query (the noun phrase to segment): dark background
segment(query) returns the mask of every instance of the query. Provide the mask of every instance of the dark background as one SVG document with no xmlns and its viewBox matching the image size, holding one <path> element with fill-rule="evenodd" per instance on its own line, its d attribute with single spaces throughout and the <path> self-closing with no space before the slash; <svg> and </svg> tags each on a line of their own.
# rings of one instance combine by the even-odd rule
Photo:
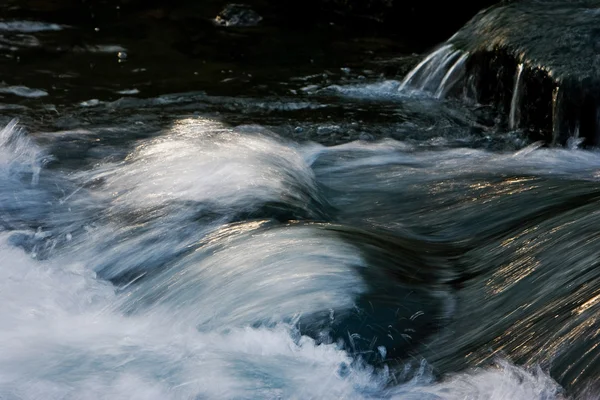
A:
<svg viewBox="0 0 600 400">
<path fill-rule="evenodd" d="M 430 46 L 445 39 L 451 35 L 480 10 L 493 4 L 495 0 L 484 0 L 476 3 L 433 0 L 248 0 L 240 3 L 249 5 L 264 18 L 263 23 L 268 26 L 284 26 L 290 29 L 309 30 L 332 26 L 347 33 L 365 34 L 397 35 L 414 48 Z M 81 27 L 109 26 L 113 29 L 120 28 L 129 35 L 136 29 L 138 35 L 146 35 L 149 26 L 160 26 L 164 29 L 186 35 L 193 41 L 195 33 L 204 30 L 210 22 L 229 2 L 222 0 L 11 0 L 4 0 L 5 6 L 0 9 L 3 18 L 34 18 Z"/>
</svg>

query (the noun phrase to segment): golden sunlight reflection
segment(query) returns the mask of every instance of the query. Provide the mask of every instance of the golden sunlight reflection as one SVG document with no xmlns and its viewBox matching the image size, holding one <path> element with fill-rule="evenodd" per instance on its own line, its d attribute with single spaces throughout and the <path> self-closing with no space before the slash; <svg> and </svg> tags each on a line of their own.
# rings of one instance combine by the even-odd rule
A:
<svg viewBox="0 0 600 400">
<path fill-rule="evenodd" d="M 487 284 L 491 290 L 491 295 L 496 295 L 516 284 L 534 272 L 541 264 L 535 255 L 535 250 L 548 240 L 541 237 L 534 236 L 539 227 L 536 226 L 523 231 L 518 235 L 506 239 L 501 243 L 501 247 L 512 249 L 514 255 L 513 259 L 499 268 L 492 276 Z"/>
<path fill-rule="evenodd" d="M 590 299 L 580 306 L 573 311 L 576 314 L 581 314 L 589 309 L 594 306 L 600 303 L 600 294 L 597 294 L 597 295 Z"/>
<path fill-rule="evenodd" d="M 224 124 L 216 120 L 200 117 L 190 117 L 175 120 L 171 126 L 171 130 L 174 134 L 187 136 L 190 135 L 196 136 L 205 135 L 211 135 L 228 129 Z"/>
<path fill-rule="evenodd" d="M 240 223 L 234 223 L 226 225 L 209 235 L 207 237 L 204 241 L 207 245 L 213 245 L 218 243 L 222 243 L 228 238 L 232 238 L 239 235 L 256 230 L 264 226 L 270 222 L 267 220 L 258 220 L 256 221 L 252 221 Z"/>
</svg>

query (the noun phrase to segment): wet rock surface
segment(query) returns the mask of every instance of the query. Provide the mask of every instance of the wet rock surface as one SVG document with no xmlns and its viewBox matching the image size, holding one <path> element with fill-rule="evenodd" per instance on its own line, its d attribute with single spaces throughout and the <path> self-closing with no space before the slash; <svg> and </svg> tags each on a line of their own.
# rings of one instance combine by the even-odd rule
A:
<svg viewBox="0 0 600 400">
<path fill-rule="evenodd" d="M 566 145 L 572 139 L 583 140 L 586 146 L 600 145 L 600 37 L 600 2 L 587 0 L 569 1 L 553 1 L 524 1 L 505 3 L 482 12 L 465 25 L 450 41 L 454 46 L 471 54 L 467 67 L 467 75 L 471 77 L 479 101 L 497 104 L 508 117 L 512 105 L 520 108 L 518 124 L 530 130 L 530 135 L 535 139 L 541 139 L 550 144 Z"/>
</svg>

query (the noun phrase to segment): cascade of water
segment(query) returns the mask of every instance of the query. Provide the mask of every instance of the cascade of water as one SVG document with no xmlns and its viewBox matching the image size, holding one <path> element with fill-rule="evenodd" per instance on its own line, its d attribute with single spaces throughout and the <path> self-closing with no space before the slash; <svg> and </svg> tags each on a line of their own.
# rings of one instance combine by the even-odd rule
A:
<svg viewBox="0 0 600 400">
<path fill-rule="evenodd" d="M 460 57 L 461 51 L 452 51 L 443 57 L 440 61 L 437 66 L 433 64 L 430 71 L 423 71 L 429 73 L 422 75 L 419 83 L 415 86 L 418 90 L 431 92 L 435 91 L 448 70 L 450 66 L 454 65 L 455 60 Z"/>
<path fill-rule="evenodd" d="M 399 89 L 401 91 L 405 90 L 408 87 L 414 87 L 416 82 L 418 82 L 420 77 L 426 76 L 429 71 L 442 59 L 448 56 L 448 54 L 452 52 L 452 45 L 448 44 L 439 48 L 430 54 L 423 60 L 412 70 L 408 74 L 403 81 Z"/>
<path fill-rule="evenodd" d="M 524 63 L 519 63 L 517 70 L 511 102 L 511 106 L 509 116 L 509 129 L 515 129 L 518 127 L 520 116 L 519 110 L 521 93 L 522 79 L 522 75 L 524 68 Z"/>
<path fill-rule="evenodd" d="M 552 96 L 552 144 L 556 145 L 560 138 L 560 130 L 562 115 L 561 117 L 561 112 L 562 92 L 559 86 L 554 88 Z"/>
<path fill-rule="evenodd" d="M 464 74 L 465 71 L 463 67 L 465 63 L 468 58 L 468 53 L 464 53 L 452 66 L 447 72 L 439 85 L 438 89 L 436 90 L 435 97 L 438 98 L 443 98 L 446 94 L 458 81 Z"/>
<path fill-rule="evenodd" d="M 437 98 L 443 97 L 454 84 L 461 78 L 464 71 L 463 67 L 468 57 L 468 53 L 454 49 L 452 45 L 446 45 L 437 49 L 428 56 L 411 71 L 403 81 L 399 89 L 400 91 L 407 90 L 417 90 L 423 92 L 427 92 L 434 93 Z"/>
</svg>

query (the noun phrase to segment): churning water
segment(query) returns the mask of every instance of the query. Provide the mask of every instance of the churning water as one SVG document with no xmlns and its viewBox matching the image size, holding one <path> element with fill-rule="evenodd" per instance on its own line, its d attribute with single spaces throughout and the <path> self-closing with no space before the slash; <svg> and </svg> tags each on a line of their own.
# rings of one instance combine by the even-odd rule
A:
<svg viewBox="0 0 600 400">
<path fill-rule="evenodd" d="M 520 368 L 501 361 L 503 350 L 539 365 L 554 366 L 575 385 L 595 368 L 592 362 L 559 364 L 572 348 L 594 358 L 594 345 L 585 339 L 596 333 L 594 315 L 598 306 L 594 220 L 598 217 L 600 157 L 594 152 L 529 148 L 516 152 L 493 153 L 473 149 L 421 150 L 401 141 L 355 142 L 331 147 L 293 142 L 263 130 L 233 129 L 203 118 L 182 119 L 155 138 L 140 140 L 126 158 L 75 171 L 51 168 L 53 153 L 26 137 L 14 122 L 1 131 L 2 289 L 0 372 L 2 398 L 432 398 L 560 398 L 561 388 L 541 370 Z M 500 363 L 470 371 L 469 358 L 489 359 Z M 439 381 L 434 368 L 446 372 Z"/>
<path fill-rule="evenodd" d="M 8 80 L 2 90 L 0 153 L 0 399 L 515 399 L 597 398 L 600 379 L 600 271 L 600 152 L 576 148 L 550 148 L 531 142 L 519 131 L 520 69 L 516 77 L 508 130 L 497 124 L 494 110 L 445 95 L 466 81 L 464 67 L 468 54 L 442 45 L 403 78 L 355 66 L 252 84 L 251 74 L 222 71 L 223 85 L 246 78 L 244 96 L 231 89 L 148 96 L 139 80 L 85 90 L 140 97 L 60 98 L 59 90 L 76 91 L 82 82 L 45 87 L 43 78 L 27 86 Z M 52 24 L 6 21 L 0 27 L 11 40 L 23 39 L 23 34 L 55 35 L 70 27 Z M 74 71 L 63 71 L 67 79 L 77 79 Z M 130 71 L 136 77 L 144 72 L 137 66 Z M 68 57 L 82 57 L 81 48 Z"/>
</svg>

